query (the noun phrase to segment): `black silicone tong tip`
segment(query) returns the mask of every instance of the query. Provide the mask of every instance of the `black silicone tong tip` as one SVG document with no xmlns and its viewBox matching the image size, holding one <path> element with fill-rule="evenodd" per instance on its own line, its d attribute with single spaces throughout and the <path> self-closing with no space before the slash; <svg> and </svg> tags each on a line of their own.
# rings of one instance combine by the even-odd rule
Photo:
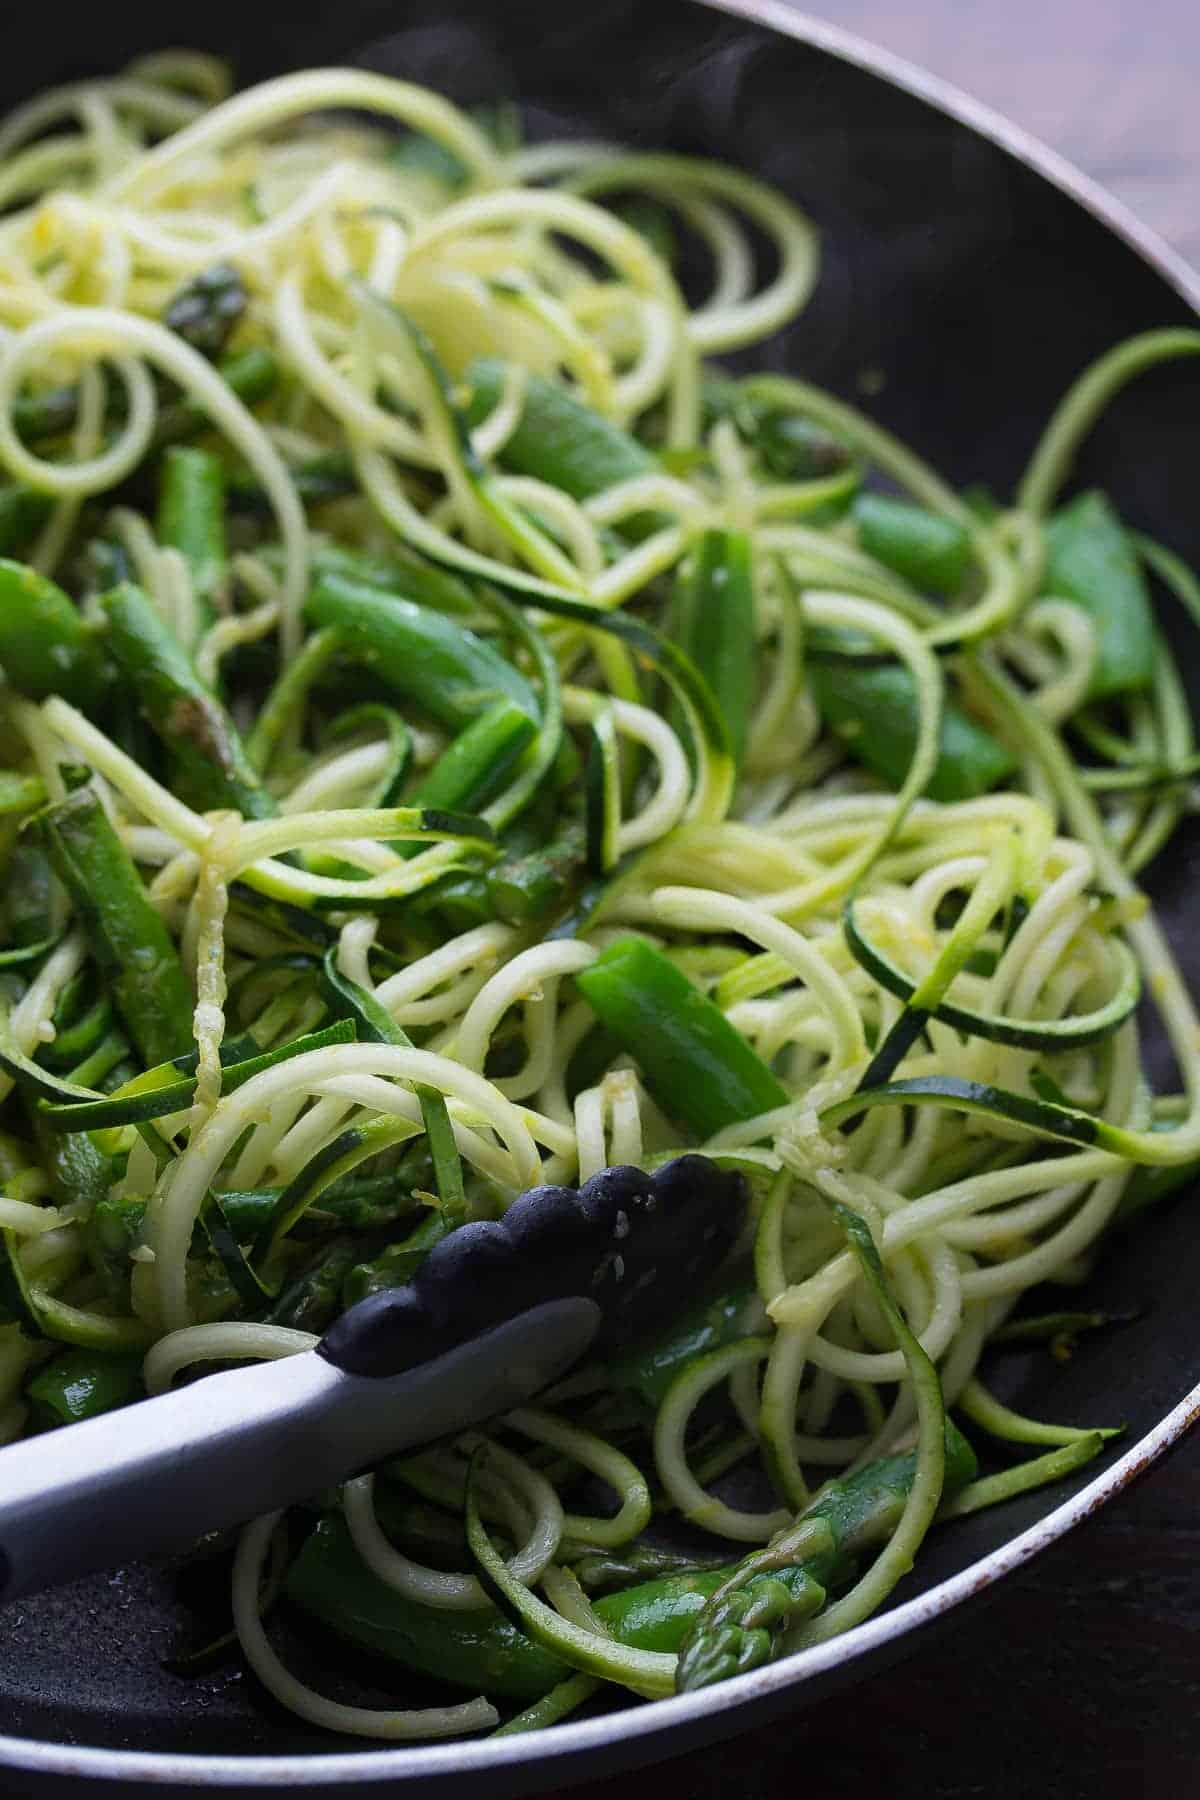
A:
<svg viewBox="0 0 1200 1800">
<path fill-rule="evenodd" d="M 657 1327 L 683 1308 L 719 1265 L 738 1237 L 747 1200 L 744 1178 L 697 1154 L 686 1154 L 651 1173 L 622 1165 L 604 1170 L 577 1189 L 544 1185 L 521 1194 L 500 1221 L 467 1223 L 436 1244 L 410 1284 L 371 1295 L 342 1315 L 317 1346 L 322 1357 L 349 1373 L 379 1377 L 397 1375 L 547 1301 L 581 1295 L 597 1302 L 604 1316 L 595 1347 L 612 1352 Z"/>
</svg>

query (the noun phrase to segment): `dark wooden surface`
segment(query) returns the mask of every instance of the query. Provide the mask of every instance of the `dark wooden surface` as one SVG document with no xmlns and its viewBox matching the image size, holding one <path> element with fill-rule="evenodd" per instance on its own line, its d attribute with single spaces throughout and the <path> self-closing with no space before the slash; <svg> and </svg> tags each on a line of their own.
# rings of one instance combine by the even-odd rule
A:
<svg viewBox="0 0 1200 1800">
<path fill-rule="evenodd" d="M 750 1800 L 813 1794 L 824 1800 L 1109 1800 L 1186 1800 L 1200 1789 L 1200 1438 L 1196 1436 L 1099 1517 L 928 1642 L 919 1639 L 896 1668 L 756 1734 L 616 1780 L 572 1788 L 573 1800 Z M 1193 262 L 1200 262 L 1200 0 L 828 0 L 808 7 L 948 79 L 1035 133 L 1111 189 Z"/>
</svg>

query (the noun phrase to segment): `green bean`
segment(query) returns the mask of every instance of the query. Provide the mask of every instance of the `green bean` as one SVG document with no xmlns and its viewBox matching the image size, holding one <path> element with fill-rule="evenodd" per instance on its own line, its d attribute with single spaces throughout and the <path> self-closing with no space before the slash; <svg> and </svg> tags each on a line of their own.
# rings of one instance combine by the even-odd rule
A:
<svg viewBox="0 0 1200 1800">
<path fill-rule="evenodd" d="M 1088 692 L 1093 698 L 1104 698 L 1149 686 L 1153 680 L 1155 653 L 1153 616 L 1146 580 L 1133 545 L 1106 496 L 1089 491 L 1062 508 L 1044 527 L 1048 554 L 1042 585 L 1045 592 L 1072 600 L 1090 617 L 1097 636 L 1097 653 Z"/>
<path fill-rule="evenodd" d="M 185 1052 L 192 1039 L 192 997 L 176 947 L 107 815 L 94 787 L 81 787 L 38 817 L 40 839 L 69 895 L 103 978 L 109 983 L 115 1003 L 146 1063 L 152 1066 Z"/>
<path fill-rule="evenodd" d="M 109 646 L 124 676 L 136 694 L 143 715 L 170 755 L 178 796 L 201 811 L 232 808 L 252 820 L 273 816 L 276 805 L 260 780 L 224 707 L 195 671 L 188 654 L 141 590 L 126 582 L 105 597 L 102 604 L 109 621 Z"/>
<path fill-rule="evenodd" d="M 950 596 L 959 591 L 971 557 L 968 533 L 954 520 L 889 496 L 866 492 L 857 498 L 852 509 L 862 548 L 917 587 Z"/>
<path fill-rule="evenodd" d="M 21 563 L 0 557 L 0 665 L 14 687 L 33 700 L 59 694 L 76 705 L 93 706 L 105 687 L 105 672 L 95 633 L 86 625 L 76 605 L 53 581 Z"/>
<path fill-rule="evenodd" d="M 168 447 L 161 465 L 156 534 L 161 544 L 180 551 L 187 563 L 200 610 L 200 625 L 210 622 L 228 579 L 225 537 L 225 465 L 219 457 L 207 450 L 189 446 Z"/>
<path fill-rule="evenodd" d="M 896 789 L 903 784 L 916 749 L 919 720 L 915 684 L 908 669 L 892 664 L 860 663 L 848 656 L 823 661 L 813 657 L 808 669 L 812 695 L 826 724 L 842 740 L 849 755 Z M 1017 760 L 1001 742 L 950 699 L 943 705 L 938 759 L 925 793 L 941 803 L 975 798 L 993 788 L 1015 770 Z"/>
<path fill-rule="evenodd" d="M 224 350 L 231 334 L 246 312 L 249 298 L 242 276 L 235 266 L 220 262 L 201 272 L 178 291 L 169 303 L 164 316 L 166 326 L 206 356 L 214 359 Z"/>
<path fill-rule="evenodd" d="M 75 1348 L 60 1353 L 34 1375 L 25 1388 L 36 1427 L 48 1429 L 96 1417 L 143 1397 L 142 1352 L 90 1350 Z"/>
<path fill-rule="evenodd" d="M 713 529 L 703 533 L 675 589 L 672 634 L 708 682 L 725 721 L 736 763 L 740 764 L 744 751 L 754 694 L 756 661 L 754 581 L 750 539 L 745 532 Z"/>
<path fill-rule="evenodd" d="M 490 704 L 507 697 L 536 722 L 539 713 L 536 700 L 526 678 L 487 641 L 427 607 L 327 569 L 318 574 L 305 610 L 310 624 L 339 629 L 345 651 L 395 691 L 420 705 L 425 712 L 449 729 L 461 729 Z"/>
<path fill-rule="evenodd" d="M 667 1114 L 688 1125 L 701 1141 L 727 1126 L 787 1104 L 786 1090 L 723 1013 L 664 956 L 643 939 L 630 936 L 611 944 L 594 963 L 576 975 L 577 985 L 600 1019 L 638 1064 L 651 1093 Z"/>
</svg>

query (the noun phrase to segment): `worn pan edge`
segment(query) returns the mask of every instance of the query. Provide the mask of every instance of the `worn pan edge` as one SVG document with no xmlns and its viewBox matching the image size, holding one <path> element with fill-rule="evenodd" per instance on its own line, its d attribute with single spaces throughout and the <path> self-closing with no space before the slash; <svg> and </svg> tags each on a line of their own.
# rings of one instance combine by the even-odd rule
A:
<svg viewBox="0 0 1200 1800">
<path fill-rule="evenodd" d="M 1122 1493 L 1200 1421 L 1200 1382 L 1114 1464 L 1021 1534 L 933 1588 L 831 1641 L 710 1689 L 623 1711 L 617 1730 L 611 1716 L 564 1724 L 537 1738 L 526 1737 L 378 1750 L 272 1756 L 129 1751 L 42 1742 L 0 1734 L 0 1768 L 45 1782 L 88 1781 L 173 1790 L 262 1790 L 351 1788 L 403 1781 L 455 1786 L 522 1765 L 537 1788 L 548 1787 L 581 1758 L 609 1752 L 602 1774 L 640 1760 L 662 1757 L 681 1747 L 676 1737 L 710 1740 L 732 1733 L 726 1716 L 865 1658 L 977 1596 L 1045 1550 Z M 1002 148 L 1076 202 L 1126 244 L 1200 314 L 1200 275 L 1121 201 L 1040 140 L 954 85 L 834 24 L 794 10 L 782 0 L 694 0 L 699 4 L 811 46 L 898 86 Z"/>
</svg>

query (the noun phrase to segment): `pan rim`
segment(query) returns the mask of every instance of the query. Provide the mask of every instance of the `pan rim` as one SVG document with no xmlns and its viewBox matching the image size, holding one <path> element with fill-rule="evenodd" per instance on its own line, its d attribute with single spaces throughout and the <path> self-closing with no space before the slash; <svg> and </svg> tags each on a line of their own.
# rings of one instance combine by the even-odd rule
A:
<svg viewBox="0 0 1200 1800">
<path fill-rule="evenodd" d="M 371 1750 L 249 1755 L 127 1750 L 71 1745 L 0 1734 L 0 1768 L 41 1777 L 211 1789 L 347 1787 L 454 1777 L 461 1780 L 518 1765 L 566 1763 L 613 1742 L 647 1740 L 786 1690 L 883 1647 L 986 1590 L 1094 1515 L 1200 1423 L 1200 1382 L 1114 1464 L 1025 1531 L 938 1585 L 832 1640 L 721 1684 L 626 1711 L 615 1735 L 611 1715 L 564 1724 L 543 1735 Z M 841 27 L 793 8 L 783 0 L 691 0 L 698 6 L 741 19 L 812 47 L 891 83 L 961 123 L 1031 168 L 1119 237 L 1200 315 L 1200 273 L 1117 197 L 1035 136 L 945 80 Z"/>
</svg>

